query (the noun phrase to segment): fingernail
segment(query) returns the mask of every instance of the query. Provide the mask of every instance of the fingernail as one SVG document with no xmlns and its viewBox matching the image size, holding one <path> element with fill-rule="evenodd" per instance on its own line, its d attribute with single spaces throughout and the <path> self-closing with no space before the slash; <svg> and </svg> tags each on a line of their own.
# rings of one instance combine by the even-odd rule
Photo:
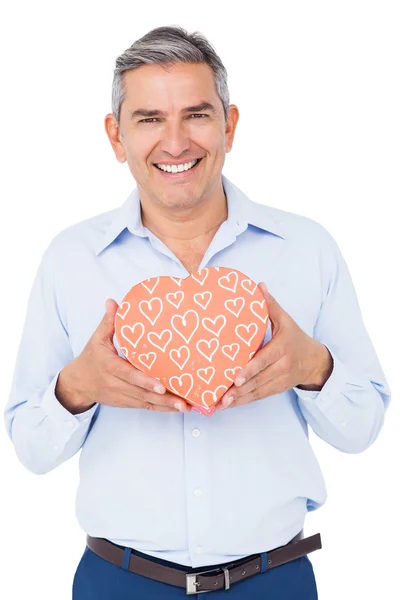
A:
<svg viewBox="0 0 400 600">
<path fill-rule="evenodd" d="M 174 407 L 178 410 L 182 412 L 183 411 L 183 407 L 182 403 L 176 402 L 174 405 Z"/>
<path fill-rule="evenodd" d="M 234 397 L 233 396 L 229 396 L 223 400 L 223 405 L 226 407 L 230 406 L 233 401 Z"/>
<path fill-rule="evenodd" d="M 165 392 L 165 387 L 159 384 L 157 385 L 155 385 L 153 389 L 154 389 L 155 392 L 159 394 L 164 394 Z"/>
<path fill-rule="evenodd" d="M 245 378 L 241 377 L 240 377 L 235 380 L 235 385 L 238 387 L 242 385 L 245 381 Z"/>
</svg>

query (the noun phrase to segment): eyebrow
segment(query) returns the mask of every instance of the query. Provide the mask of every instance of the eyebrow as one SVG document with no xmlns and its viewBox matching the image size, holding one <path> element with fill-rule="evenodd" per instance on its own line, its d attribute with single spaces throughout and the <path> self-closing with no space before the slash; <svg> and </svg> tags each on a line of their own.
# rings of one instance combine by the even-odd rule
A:
<svg viewBox="0 0 400 600">
<path fill-rule="evenodd" d="M 183 108 L 181 112 L 186 113 L 209 111 L 215 114 L 218 113 L 216 109 L 211 103 L 207 102 L 202 102 L 200 104 Z M 166 112 L 159 110 L 148 110 L 141 108 L 131 112 L 130 118 L 133 119 L 137 117 L 148 117 L 163 116 L 167 116 Z"/>
</svg>

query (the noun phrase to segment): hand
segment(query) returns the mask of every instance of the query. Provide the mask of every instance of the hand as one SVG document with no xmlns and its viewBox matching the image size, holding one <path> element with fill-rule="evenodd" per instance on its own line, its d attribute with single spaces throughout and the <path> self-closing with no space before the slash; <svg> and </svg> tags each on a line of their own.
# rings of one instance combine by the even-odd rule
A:
<svg viewBox="0 0 400 600">
<path fill-rule="evenodd" d="M 149 376 L 137 369 L 126 360 L 119 356 L 113 342 L 115 315 L 119 307 L 116 301 L 109 298 L 106 302 L 106 312 L 102 320 L 79 356 L 66 365 L 59 374 L 55 390 L 55 395 L 62 405 L 75 415 L 87 410 L 97 402 L 106 405 L 124 408 L 138 408 L 166 412 L 179 412 L 178 405 L 182 408 L 182 412 L 191 412 L 191 407 L 185 400 L 167 392 L 164 385 L 157 379 Z"/>
<path fill-rule="evenodd" d="M 307 335 L 269 293 L 264 282 L 260 282 L 259 286 L 266 300 L 270 318 L 272 335 L 271 340 L 262 347 L 242 370 L 236 375 L 234 385 L 226 392 L 217 406 L 217 410 L 222 410 L 249 403 L 276 394 L 282 393 L 296 386 L 306 389 L 320 390 L 332 372 L 333 366 L 333 360 L 329 351 L 325 346 L 313 338 Z M 227 403 L 228 397 L 232 397 L 231 404 Z M 240 379 L 245 380 L 241 384 Z"/>
</svg>

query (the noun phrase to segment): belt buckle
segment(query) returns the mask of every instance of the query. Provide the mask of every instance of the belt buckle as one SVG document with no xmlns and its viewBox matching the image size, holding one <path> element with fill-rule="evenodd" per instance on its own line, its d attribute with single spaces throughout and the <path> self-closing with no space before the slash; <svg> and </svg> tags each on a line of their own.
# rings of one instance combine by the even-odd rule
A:
<svg viewBox="0 0 400 600">
<path fill-rule="evenodd" d="M 219 574 L 222 570 L 224 572 L 225 582 L 225 590 L 230 589 L 229 570 L 227 567 L 221 567 L 206 571 L 195 573 L 186 574 L 186 593 L 187 595 L 210 592 L 215 590 L 205 590 L 197 591 L 197 586 L 201 583 L 196 581 L 196 577 L 199 575 L 203 575 L 211 573 Z"/>
</svg>

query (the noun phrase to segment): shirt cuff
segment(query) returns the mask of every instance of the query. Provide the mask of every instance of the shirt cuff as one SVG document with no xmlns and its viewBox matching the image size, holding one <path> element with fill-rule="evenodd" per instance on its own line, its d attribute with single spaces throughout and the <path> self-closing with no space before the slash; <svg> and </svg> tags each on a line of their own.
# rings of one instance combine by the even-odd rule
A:
<svg viewBox="0 0 400 600">
<path fill-rule="evenodd" d="M 345 366 L 329 348 L 328 346 L 327 348 L 333 358 L 333 368 L 329 377 L 320 391 L 303 390 L 296 386 L 293 388 L 300 399 L 306 404 L 311 404 L 315 405 L 323 412 L 327 411 L 339 396 L 341 391 L 346 387 L 347 375 Z"/>
<path fill-rule="evenodd" d="M 48 418 L 57 425 L 69 432 L 72 433 L 83 426 L 88 427 L 92 417 L 96 410 L 99 403 L 97 403 L 85 412 L 73 415 L 60 403 L 55 394 L 55 389 L 59 374 L 62 371 L 60 370 L 51 381 L 43 397 L 42 406 Z"/>
</svg>

